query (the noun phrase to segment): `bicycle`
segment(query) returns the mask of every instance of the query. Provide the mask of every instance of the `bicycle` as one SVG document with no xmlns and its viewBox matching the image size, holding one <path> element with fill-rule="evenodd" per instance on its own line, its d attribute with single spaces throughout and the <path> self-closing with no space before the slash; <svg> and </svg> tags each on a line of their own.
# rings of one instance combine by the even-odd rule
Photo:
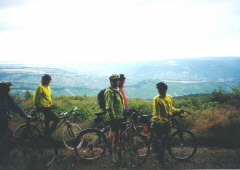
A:
<svg viewBox="0 0 240 170">
<path fill-rule="evenodd" d="M 45 156 L 47 160 L 47 165 L 46 165 L 49 169 L 53 164 L 57 162 L 57 157 L 59 154 L 60 147 L 56 140 L 53 139 L 53 138 L 46 134 L 46 130 L 44 127 L 44 122 L 41 118 L 40 114 L 35 114 L 34 118 L 31 120 L 27 120 L 25 124 L 21 125 L 16 129 L 15 134 L 16 136 L 22 140 L 26 148 L 31 151 L 36 151 L 41 154 Z M 62 134 L 62 141 L 66 149 L 67 148 L 70 152 L 70 156 L 72 155 L 71 151 L 73 151 L 75 146 L 77 148 L 81 147 L 81 142 L 76 145 L 75 140 L 77 136 L 77 135 L 82 129 L 76 124 L 69 121 L 68 120 L 68 116 L 75 113 L 73 112 L 77 110 L 76 106 L 74 109 L 68 112 L 64 112 L 60 114 L 59 122 L 54 130 L 55 131 L 63 125 L 64 125 L 64 127 L 61 136 Z M 66 155 L 69 152 L 65 151 L 64 151 Z"/>
<path fill-rule="evenodd" d="M 16 166 L 21 169 L 27 169 L 28 164 L 29 160 L 29 154 L 25 148 L 22 141 L 14 135 L 12 131 L 10 130 L 6 130 L 0 140 L 0 151 L 1 155 L 0 160 L 0 169 L 10 169 L 16 167 Z M 10 114 L 8 117 L 8 121 L 10 122 L 12 120 L 12 116 Z M 4 152 L 4 156 L 3 154 Z"/>
<path fill-rule="evenodd" d="M 149 131 L 148 138 L 148 148 L 149 152 L 152 151 L 152 147 L 156 147 L 156 150 L 159 161 L 164 161 L 164 156 L 165 148 L 167 148 L 169 155 L 173 158 L 177 160 L 182 161 L 187 160 L 193 157 L 197 150 L 197 140 L 194 134 L 190 131 L 182 128 L 180 124 L 177 120 L 177 117 L 181 118 L 185 118 L 190 114 L 188 114 L 184 116 L 182 115 L 183 113 L 180 114 L 176 114 L 172 116 L 172 118 L 168 123 L 168 127 L 169 125 L 170 129 L 175 129 L 175 131 L 168 137 L 164 139 L 159 134 L 159 130 L 163 130 L 159 127 L 159 123 L 151 123 L 151 121 L 152 115 L 142 115 L 140 119 L 141 119 L 142 124 L 143 122 L 145 127 L 146 126 Z M 137 128 L 141 128 L 143 127 L 139 127 Z"/>
<path fill-rule="evenodd" d="M 135 112 L 131 112 L 129 116 L 129 120 L 125 121 L 124 119 L 120 120 L 122 129 L 119 133 L 118 144 L 117 142 L 118 149 L 117 153 L 119 158 L 119 161 L 122 166 L 127 166 L 126 163 L 131 164 L 135 163 L 137 167 L 142 163 L 143 163 L 147 156 L 147 149 L 148 145 L 146 140 L 140 135 L 138 133 L 137 129 L 135 125 L 135 118 L 137 117 Z M 97 128 L 92 128 L 86 129 L 81 132 L 77 138 L 77 142 L 82 141 L 83 142 L 82 146 L 78 149 L 76 149 L 76 153 L 81 159 L 86 160 L 94 160 L 98 159 L 104 155 L 107 149 L 108 149 L 111 154 L 111 141 L 108 134 L 112 126 L 105 122 L 103 118 L 105 112 L 98 112 L 100 113 L 95 113 L 96 117 L 94 119 L 98 126 Z"/>
</svg>

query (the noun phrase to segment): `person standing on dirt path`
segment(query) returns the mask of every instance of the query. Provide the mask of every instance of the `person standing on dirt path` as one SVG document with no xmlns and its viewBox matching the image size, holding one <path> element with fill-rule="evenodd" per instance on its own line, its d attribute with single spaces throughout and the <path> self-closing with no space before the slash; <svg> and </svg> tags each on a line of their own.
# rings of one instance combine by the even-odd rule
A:
<svg viewBox="0 0 240 170">
<path fill-rule="evenodd" d="M 185 112 L 184 110 L 177 109 L 173 107 L 173 100 L 171 96 L 167 94 L 168 86 L 166 82 L 162 81 L 161 81 L 155 85 L 158 90 L 158 92 L 159 94 L 153 98 L 152 105 L 152 122 L 158 123 L 155 125 L 159 125 L 155 128 L 159 129 L 157 130 L 159 133 L 159 137 L 163 142 L 167 141 L 166 139 L 168 138 L 170 131 L 170 127 L 168 123 L 174 113 L 180 113 L 178 114 Z M 163 156 L 159 159 L 163 162 L 164 162 L 164 152 L 162 151 L 163 154 L 160 154 Z"/>
<path fill-rule="evenodd" d="M 12 85 L 12 83 L 8 82 L 2 82 L 4 81 L 0 82 L 0 143 L 1 147 L 0 156 L 0 162 L 5 157 L 11 147 L 11 139 L 13 139 L 14 138 L 12 130 L 9 127 L 9 120 L 11 117 L 9 114 L 10 110 L 13 110 L 19 113 L 21 116 L 22 117 L 26 119 L 31 119 L 31 116 L 29 116 L 22 110 L 14 99 L 9 93 L 10 92 L 10 88 Z"/>
<path fill-rule="evenodd" d="M 119 75 L 115 74 L 113 74 L 109 77 L 110 83 L 110 87 L 105 90 L 104 95 L 105 104 L 106 112 L 106 120 L 110 122 L 109 123 L 111 126 L 111 130 L 110 135 L 111 141 L 112 159 L 115 164 L 118 160 L 117 151 L 116 150 L 117 139 L 120 129 L 120 125 L 122 118 L 123 120 L 124 105 L 122 96 L 118 90 L 117 88 L 118 86 L 119 79 Z"/>
<path fill-rule="evenodd" d="M 42 77 L 41 84 L 37 86 L 35 92 L 33 96 L 33 102 L 36 112 L 41 112 L 44 114 L 45 124 L 45 130 L 47 135 L 51 136 L 52 133 L 55 129 L 59 121 L 58 117 L 53 113 L 52 106 L 52 95 L 50 86 L 52 79 L 50 75 L 46 74 L 45 73 Z M 51 126 L 52 127 L 49 127 L 52 120 L 53 122 Z"/>
</svg>

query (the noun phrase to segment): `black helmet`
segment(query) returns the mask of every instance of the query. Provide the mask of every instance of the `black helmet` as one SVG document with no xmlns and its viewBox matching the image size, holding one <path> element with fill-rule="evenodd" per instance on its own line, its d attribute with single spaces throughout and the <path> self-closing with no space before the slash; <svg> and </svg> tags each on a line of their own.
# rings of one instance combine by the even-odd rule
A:
<svg viewBox="0 0 240 170">
<path fill-rule="evenodd" d="M 47 74 L 44 74 L 42 77 L 42 81 L 50 81 L 51 80 L 51 76 Z"/>
<path fill-rule="evenodd" d="M 0 86 L 3 87 L 9 87 L 14 85 L 10 82 L 2 81 L 0 81 Z"/>
<path fill-rule="evenodd" d="M 124 74 L 120 74 L 120 76 L 119 80 L 125 80 L 126 78 Z"/>
<path fill-rule="evenodd" d="M 168 89 L 168 86 L 166 82 L 162 81 L 160 81 L 160 82 L 156 84 L 156 88 L 159 89 Z"/>
</svg>

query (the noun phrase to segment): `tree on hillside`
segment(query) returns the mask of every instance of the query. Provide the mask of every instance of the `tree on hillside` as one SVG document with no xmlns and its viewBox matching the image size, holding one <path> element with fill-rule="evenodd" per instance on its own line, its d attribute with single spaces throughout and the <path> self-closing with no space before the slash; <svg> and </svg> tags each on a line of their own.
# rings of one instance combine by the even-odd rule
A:
<svg viewBox="0 0 240 170">
<path fill-rule="evenodd" d="M 28 90 L 27 89 L 24 96 L 25 100 L 29 100 L 32 99 L 33 96 L 32 95 L 30 91 Z"/>
<path fill-rule="evenodd" d="M 233 94 L 238 95 L 240 95 L 240 81 L 237 86 L 231 87 L 231 89 L 233 93 Z"/>
</svg>

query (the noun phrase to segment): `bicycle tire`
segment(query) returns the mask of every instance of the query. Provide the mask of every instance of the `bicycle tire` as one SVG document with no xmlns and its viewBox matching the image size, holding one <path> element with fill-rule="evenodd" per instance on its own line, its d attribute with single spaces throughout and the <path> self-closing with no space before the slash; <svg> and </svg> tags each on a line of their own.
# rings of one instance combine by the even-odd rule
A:
<svg viewBox="0 0 240 170">
<path fill-rule="evenodd" d="M 28 161 L 29 155 L 28 157 L 28 152 L 26 152 L 25 148 L 22 147 L 17 139 L 11 130 L 6 130 L 4 136 L 0 142 L 0 169 L 12 169 L 17 166 L 19 168 L 26 169 L 26 168 L 28 165 Z"/>
<path fill-rule="evenodd" d="M 1 169 L 27 169 L 29 167 L 30 161 L 29 161 L 31 157 L 25 150 L 16 143 L 11 149 L 9 152 L 4 155 L 4 159 L 0 159 L 1 162 L 0 165 L 0 170 Z M 3 164 L 3 166 L 1 166 L 1 164 L 2 162 Z"/>
<path fill-rule="evenodd" d="M 62 140 L 65 147 L 70 150 L 74 150 L 75 141 L 78 135 L 82 130 L 79 125 L 78 125 L 74 123 L 70 123 L 70 127 L 69 125 L 64 126 L 62 133 Z M 77 149 L 81 147 L 82 143 L 81 140 L 78 145 L 77 143 Z"/>
<path fill-rule="evenodd" d="M 133 136 L 132 137 L 131 142 L 130 142 L 127 147 L 126 145 L 122 143 L 119 148 L 119 157 L 121 166 L 125 168 L 136 168 L 142 165 L 148 157 L 149 155 L 149 145 L 147 141 L 142 135 L 138 134 L 137 134 Z"/>
<path fill-rule="evenodd" d="M 42 134 L 38 127 L 34 125 L 30 125 L 24 124 L 17 128 L 15 132 L 15 136 L 17 137 L 19 141 L 21 146 L 25 149 L 26 152 L 31 155 L 32 159 L 35 163 L 36 165 L 36 162 L 41 162 L 43 167 L 41 168 L 46 169 L 47 169 L 51 163 L 55 158 L 55 157 L 58 153 L 58 147 L 53 144 L 53 140 L 48 139 L 44 136 Z M 54 145 L 54 147 L 53 147 L 49 145 Z M 33 169 L 34 169 L 34 167 L 30 168 Z M 38 161 L 35 160 L 40 160 Z"/>
<path fill-rule="evenodd" d="M 40 146 L 39 143 L 39 139 L 41 135 L 42 137 L 41 131 L 37 128 L 39 127 L 32 125 L 28 125 L 25 124 L 21 125 L 16 129 L 14 133 L 16 137 L 20 140 L 21 145 L 27 149 L 27 148 L 32 149 Z M 29 133 L 31 130 L 31 134 Z"/>
<path fill-rule="evenodd" d="M 69 170 L 73 170 L 75 169 L 75 165 L 78 163 L 75 157 L 76 156 L 74 152 L 73 151 L 66 148 L 67 147 L 63 147 L 59 149 L 59 153 L 56 155 L 55 155 L 54 159 L 50 162 L 48 163 L 47 170 L 57 170 L 62 169 Z"/>
<path fill-rule="evenodd" d="M 170 156 L 177 160 L 184 161 L 182 160 L 187 160 L 193 157 L 197 150 L 197 140 L 195 136 L 191 131 L 187 130 L 178 130 L 171 135 L 168 146 L 168 152 Z"/>
<path fill-rule="evenodd" d="M 108 145 L 108 142 L 106 136 L 100 131 L 96 129 L 86 129 L 82 131 L 81 131 L 79 135 L 76 140 L 76 142 L 77 144 L 81 142 L 83 142 L 82 143 L 81 147 L 77 149 L 77 145 L 75 145 L 75 152 L 78 152 L 76 153 L 81 159 L 85 160 L 87 160 L 89 161 L 98 159 L 103 156 L 105 152 Z"/>
</svg>

